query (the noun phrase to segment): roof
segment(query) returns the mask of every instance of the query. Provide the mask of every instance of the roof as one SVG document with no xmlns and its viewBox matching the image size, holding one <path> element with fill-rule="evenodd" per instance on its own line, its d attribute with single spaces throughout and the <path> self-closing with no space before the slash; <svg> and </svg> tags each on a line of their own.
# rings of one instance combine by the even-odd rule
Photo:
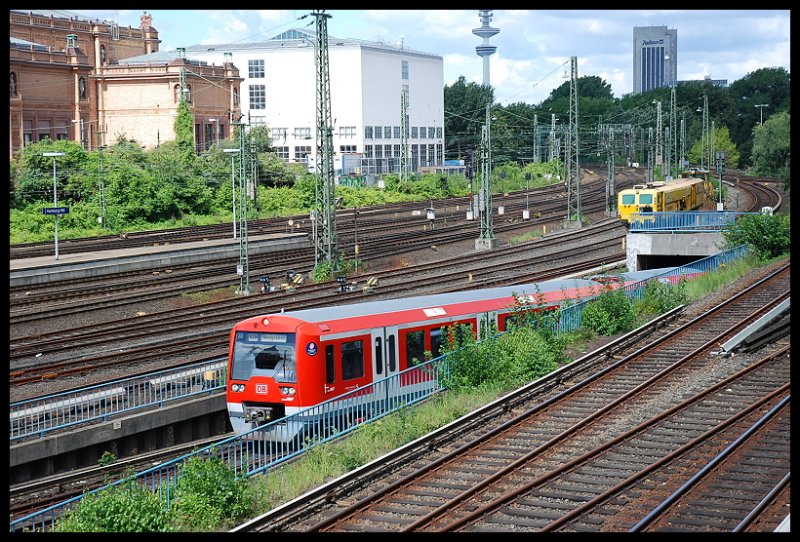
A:
<svg viewBox="0 0 800 542">
<path fill-rule="evenodd" d="M 10 46 L 12 47 L 24 49 L 30 49 L 42 51 L 48 51 L 49 49 L 47 46 L 14 37 L 10 37 Z"/>
<path fill-rule="evenodd" d="M 95 19 L 73 12 L 65 10 L 30 9 L 18 9 L 10 11 L 28 14 L 29 13 L 48 17 L 70 19 L 88 22 L 102 22 L 108 24 L 113 24 L 113 21 Z"/>
<path fill-rule="evenodd" d="M 273 50 L 277 50 L 289 48 L 306 48 L 316 45 L 316 33 L 305 29 L 292 28 L 264 41 L 256 42 L 243 42 L 223 44 L 201 44 L 184 47 L 187 53 L 192 52 L 198 53 Z M 384 43 L 379 41 L 372 41 L 348 38 L 339 38 L 328 35 L 328 45 L 360 47 L 434 57 L 440 56 L 397 45 Z"/>
</svg>

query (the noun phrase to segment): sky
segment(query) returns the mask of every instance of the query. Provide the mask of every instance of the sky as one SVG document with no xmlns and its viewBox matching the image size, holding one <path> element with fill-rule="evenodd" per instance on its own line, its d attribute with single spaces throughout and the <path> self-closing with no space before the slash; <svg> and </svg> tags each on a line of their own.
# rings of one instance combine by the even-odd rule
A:
<svg viewBox="0 0 800 542">
<path fill-rule="evenodd" d="M 501 30 L 488 41 L 498 49 L 490 58 L 490 83 L 497 103 L 504 105 L 520 102 L 537 105 L 569 78 L 570 57 L 577 57 L 578 76 L 598 76 L 611 85 L 614 96 L 619 98 L 633 91 L 633 26 L 665 26 L 678 32 L 678 80 L 704 79 L 727 79 L 729 84 L 760 68 L 782 67 L 790 72 L 790 10 L 493 10 L 490 26 Z M 474 49 L 483 41 L 471 32 L 482 25 L 477 10 L 378 10 L 330 9 L 327 29 L 330 37 L 363 39 L 397 45 L 443 57 L 444 84 L 451 85 L 462 75 L 467 82 L 483 84 L 483 62 Z M 159 33 L 161 51 L 198 45 L 264 41 L 290 28 L 315 28 L 313 17 L 300 18 L 310 13 L 310 9 L 282 10 L 180 10 L 121 9 L 115 10 L 68 10 L 92 18 L 115 21 L 122 26 L 139 27 L 141 14 L 146 10 L 152 17 L 152 25 Z"/>
</svg>

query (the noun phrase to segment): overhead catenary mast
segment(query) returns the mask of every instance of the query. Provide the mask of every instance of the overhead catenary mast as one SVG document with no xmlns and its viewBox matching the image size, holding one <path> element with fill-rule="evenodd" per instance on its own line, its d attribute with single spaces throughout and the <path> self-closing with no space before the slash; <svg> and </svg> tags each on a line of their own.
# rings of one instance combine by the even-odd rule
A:
<svg viewBox="0 0 800 542">
<path fill-rule="evenodd" d="M 315 58 L 317 93 L 317 123 L 316 128 L 317 144 L 317 176 L 315 186 L 314 227 L 315 267 L 326 261 L 332 274 L 336 269 L 338 261 L 336 252 L 335 195 L 331 112 L 330 95 L 330 80 L 329 76 L 327 20 L 330 16 L 322 10 L 311 12 L 316 19 L 316 28 L 317 40 L 315 50 Z"/>
</svg>

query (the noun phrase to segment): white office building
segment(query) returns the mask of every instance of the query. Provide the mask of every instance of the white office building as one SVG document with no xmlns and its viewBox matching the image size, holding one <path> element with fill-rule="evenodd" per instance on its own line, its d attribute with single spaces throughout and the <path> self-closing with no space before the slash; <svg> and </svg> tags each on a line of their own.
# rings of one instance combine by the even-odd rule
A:
<svg viewBox="0 0 800 542">
<path fill-rule="evenodd" d="M 640 94 L 661 87 L 669 87 L 675 85 L 677 80 L 677 29 L 669 29 L 665 26 L 649 26 L 645 27 L 634 27 L 633 32 L 633 94 Z"/>
<path fill-rule="evenodd" d="M 412 172 L 423 166 L 443 164 L 444 132 L 444 90 L 442 57 L 398 46 L 352 39 L 342 39 L 329 36 L 328 56 L 331 112 L 335 169 L 345 168 L 343 173 L 364 176 L 400 171 L 401 119 L 401 92 L 408 92 L 408 170 Z M 197 45 L 184 48 L 186 57 L 216 64 L 229 60 L 238 68 L 242 77 L 240 106 L 244 122 L 252 127 L 264 125 L 269 128 L 273 144 L 281 158 L 290 162 L 313 162 L 316 153 L 317 91 L 315 56 L 315 33 L 293 28 L 265 42 L 218 45 Z"/>
</svg>

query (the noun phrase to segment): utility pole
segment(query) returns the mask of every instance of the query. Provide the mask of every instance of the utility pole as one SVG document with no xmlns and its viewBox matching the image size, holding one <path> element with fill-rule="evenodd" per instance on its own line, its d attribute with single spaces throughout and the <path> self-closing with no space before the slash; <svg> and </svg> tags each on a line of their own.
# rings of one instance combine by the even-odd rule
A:
<svg viewBox="0 0 800 542">
<path fill-rule="evenodd" d="M 577 84 L 578 80 L 577 57 L 573 56 L 571 60 L 569 131 L 567 150 L 568 159 L 567 178 L 567 197 L 568 201 L 567 214 L 567 222 L 574 226 L 581 227 L 580 182 L 578 122 L 578 103 Z"/>
<path fill-rule="evenodd" d="M 534 114 L 533 149 L 533 163 L 539 163 L 538 148 L 537 142 L 538 130 L 538 115 Z"/>
<path fill-rule="evenodd" d="M 556 122 L 556 118 L 555 114 L 551 114 L 551 126 L 549 140 L 549 161 L 551 162 L 557 158 L 558 154 L 556 150 L 556 145 L 555 143 L 556 139 L 555 132 Z"/>
<path fill-rule="evenodd" d="M 682 117 L 680 127 L 680 167 L 682 171 L 682 169 L 686 160 L 685 143 L 686 134 L 685 131 L 685 110 L 682 114 Z"/>
<path fill-rule="evenodd" d="M 655 161 L 655 167 L 662 167 L 662 173 L 664 168 L 663 157 L 663 140 L 662 111 L 662 105 L 660 99 L 656 104 L 657 108 L 656 129 L 656 138 Z"/>
<path fill-rule="evenodd" d="M 400 160 L 400 182 L 401 186 L 405 186 L 409 176 L 408 169 L 408 120 L 408 94 L 405 88 L 401 89 L 401 127 Z"/>
<path fill-rule="evenodd" d="M 760 110 L 760 125 L 763 125 L 763 109 L 764 107 L 768 107 L 768 104 L 757 104 L 753 107 L 759 108 Z"/>
<path fill-rule="evenodd" d="M 677 168 L 675 168 L 675 176 L 677 176 L 680 166 L 681 165 L 677 163 L 679 159 L 677 141 L 678 141 L 677 122 L 676 89 L 676 88 L 675 89 L 674 83 L 671 89 L 670 106 L 670 123 L 669 132 L 672 143 L 672 152 L 671 154 L 672 158 L 676 163 Z"/>
<path fill-rule="evenodd" d="M 237 273 L 240 277 L 240 283 L 239 287 L 236 291 L 237 295 L 250 295 L 249 276 L 248 239 L 247 216 L 247 203 L 248 199 L 247 188 L 247 184 L 245 172 L 245 152 L 244 123 L 239 123 L 239 180 L 238 193 L 239 203 L 237 211 L 239 226 L 239 245 L 240 249 L 239 264 L 237 267 Z"/>
<path fill-rule="evenodd" d="M 491 104 L 487 102 L 486 109 L 486 118 L 484 126 L 482 127 L 481 150 L 481 171 L 482 179 L 480 197 L 481 202 L 480 233 L 479 239 L 476 242 L 476 249 L 489 249 L 494 248 L 496 241 L 493 231 L 492 222 L 492 217 L 491 188 L 490 183 L 492 171 L 491 146 Z"/>
<path fill-rule="evenodd" d="M 708 158 L 709 121 L 708 116 L 708 98 L 704 94 L 703 99 L 702 122 L 702 146 L 701 163 L 700 165 L 702 169 L 710 168 L 710 161 Z"/>
<path fill-rule="evenodd" d="M 315 48 L 317 95 L 317 181 L 315 187 L 315 218 L 317 222 L 315 241 L 315 267 L 322 261 L 327 261 L 332 275 L 337 269 L 335 210 L 335 194 L 330 93 L 330 79 L 329 74 L 327 20 L 330 16 L 322 10 L 311 12 L 316 19 L 317 44 Z"/>
<path fill-rule="evenodd" d="M 100 220 L 101 227 L 106 228 L 106 223 L 105 218 L 106 212 L 104 194 L 103 158 L 103 151 L 104 147 L 103 142 L 103 137 L 104 133 L 101 126 L 97 133 L 98 137 L 98 153 L 99 167 L 98 171 L 99 181 L 99 199 L 101 215 Z"/>
<path fill-rule="evenodd" d="M 608 136 L 606 146 L 608 161 L 608 177 L 606 187 L 606 214 L 609 216 L 614 216 L 616 209 L 615 169 L 614 129 L 611 126 L 608 131 Z"/>
</svg>

